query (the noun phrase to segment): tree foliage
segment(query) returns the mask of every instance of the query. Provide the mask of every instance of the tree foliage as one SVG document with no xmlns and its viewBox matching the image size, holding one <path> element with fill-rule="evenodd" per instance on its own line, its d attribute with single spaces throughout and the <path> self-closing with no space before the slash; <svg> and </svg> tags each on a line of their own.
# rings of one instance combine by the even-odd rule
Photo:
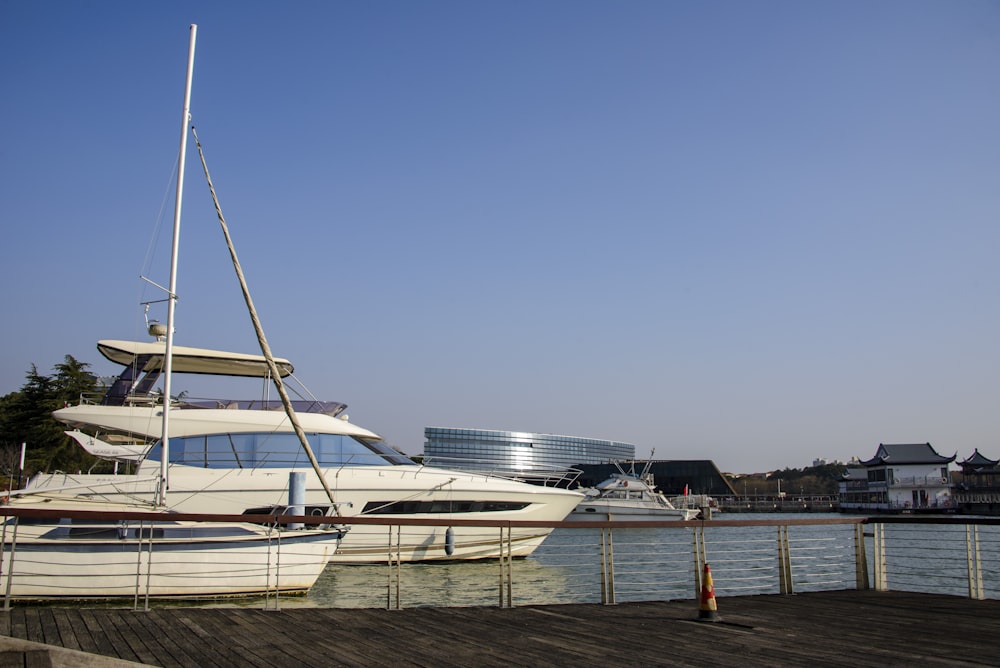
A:
<svg viewBox="0 0 1000 668">
<path fill-rule="evenodd" d="M 67 355 L 63 362 L 54 366 L 54 375 L 42 375 L 34 364 L 26 374 L 26 381 L 20 390 L 0 397 L 0 473 L 11 478 L 16 476 L 20 458 L 21 443 L 26 444 L 25 475 L 40 471 L 89 471 L 103 461 L 89 455 L 64 433 L 65 426 L 52 417 L 53 411 L 64 406 L 77 403 L 80 397 L 97 390 L 97 380 L 88 371 L 89 365 Z"/>
<path fill-rule="evenodd" d="M 838 484 L 847 468 L 841 464 L 825 464 L 825 465 L 796 469 L 790 468 L 765 474 L 752 474 L 731 479 L 734 489 L 741 493 L 746 489 L 746 493 L 770 496 L 776 496 L 779 490 L 789 496 L 801 495 L 810 496 L 834 495 L 838 493 Z"/>
</svg>

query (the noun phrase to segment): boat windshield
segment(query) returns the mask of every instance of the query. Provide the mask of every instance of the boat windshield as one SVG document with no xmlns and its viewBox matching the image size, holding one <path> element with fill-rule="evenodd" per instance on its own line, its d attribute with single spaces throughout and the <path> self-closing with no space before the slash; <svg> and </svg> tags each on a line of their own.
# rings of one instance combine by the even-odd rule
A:
<svg viewBox="0 0 1000 668">
<path fill-rule="evenodd" d="M 309 460 L 296 435 L 291 433 L 232 433 L 170 438 L 170 463 L 206 468 L 293 468 L 310 466 Z M 318 463 L 323 467 L 358 466 L 413 465 L 413 461 L 381 440 L 336 434 L 306 434 Z M 148 454 L 147 460 L 160 461 L 162 457 L 162 443 L 156 443 Z"/>
</svg>

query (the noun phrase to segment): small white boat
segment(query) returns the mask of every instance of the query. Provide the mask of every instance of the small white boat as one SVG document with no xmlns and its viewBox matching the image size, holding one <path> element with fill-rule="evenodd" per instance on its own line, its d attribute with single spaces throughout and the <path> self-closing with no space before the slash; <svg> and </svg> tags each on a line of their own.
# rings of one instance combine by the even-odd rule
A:
<svg viewBox="0 0 1000 668">
<path fill-rule="evenodd" d="M 72 518 L 8 517 L 2 532 L 3 565 L 0 571 L 0 592 L 13 599 L 78 599 L 134 597 L 197 598 L 308 592 L 323 571 L 344 533 L 340 528 L 289 530 L 243 522 L 212 523 L 174 520 L 169 512 L 145 513 L 150 518 L 122 520 L 104 519 L 106 511 L 133 511 L 137 508 L 94 503 L 103 511 L 90 518 L 79 512 Z M 33 503 L 17 499 L 10 507 L 44 507 L 45 511 L 81 511 L 80 502 Z"/>
<path fill-rule="evenodd" d="M 655 490 L 648 472 L 639 476 L 622 473 L 615 474 L 595 487 L 584 491 L 585 497 L 573 510 L 568 520 L 592 519 L 605 521 L 652 520 L 673 519 L 686 520 L 695 519 L 699 513 L 699 509 L 687 508 L 677 508 L 661 493 Z"/>
<path fill-rule="evenodd" d="M 716 499 L 706 494 L 690 494 L 689 493 L 669 498 L 670 503 L 678 508 L 686 508 L 696 510 L 702 519 L 711 519 L 712 516 L 721 512 Z"/>
</svg>

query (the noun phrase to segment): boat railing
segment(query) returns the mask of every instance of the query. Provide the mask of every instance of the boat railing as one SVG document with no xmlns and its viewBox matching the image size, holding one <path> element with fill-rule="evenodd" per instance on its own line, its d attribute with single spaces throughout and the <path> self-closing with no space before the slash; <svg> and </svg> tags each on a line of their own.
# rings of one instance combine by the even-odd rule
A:
<svg viewBox="0 0 1000 668">
<path fill-rule="evenodd" d="M 215 409 L 280 411 L 286 410 L 280 400 L 255 400 L 193 399 L 185 398 L 176 402 L 177 407 L 188 409 Z M 291 404 L 294 410 L 299 413 L 317 413 L 336 417 L 346 408 L 345 404 L 338 402 L 311 400 L 291 400 Z"/>
<path fill-rule="evenodd" d="M 336 590 L 333 607 L 389 607 L 498 605 L 502 607 L 559 603 L 617 603 L 654 600 L 698 600 L 710 571 L 716 597 L 756 594 L 786 594 L 849 589 L 894 590 L 960 595 L 975 599 L 1000 599 L 1000 518 L 899 516 L 689 521 L 595 522 L 527 522 L 486 520 L 424 519 L 362 516 L 336 519 L 352 531 L 384 527 L 386 537 L 383 563 L 359 565 L 330 563 L 324 575 Z M 492 543 L 500 557 L 475 561 L 446 561 L 431 564 L 400 562 L 399 555 L 410 548 L 444 547 L 449 530 L 468 531 L 474 527 L 484 547 Z M 32 566 L 15 566 L 23 558 L 11 536 L 15 515 L 23 521 L 34 513 L 61 513 L 0 507 L 0 513 L 12 516 L 4 527 L 4 548 L 0 558 L 0 584 Z M 313 516 L 235 516 L 171 515 L 171 519 L 317 524 L 331 521 Z M 547 539 L 527 558 L 512 558 L 525 528 L 553 529 Z M 150 513 L 104 514 L 108 519 L 137 521 Z M 436 528 L 429 540 L 427 527 Z M 80 517 L 81 511 L 63 515 Z"/>
<path fill-rule="evenodd" d="M 281 411 L 285 408 L 280 400 L 203 398 L 185 396 L 173 397 L 171 405 L 183 409 L 213 409 Z M 346 409 L 346 405 L 340 402 L 305 399 L 298 399 L 290 401 L 295 412 L 324 414 L 334 417 L 338 416 Z M 124 405 L 138 407 L 162 405 L 162 397 L 158 394 L 130 394 L 124 400 Z M 101 392 L 81 393 L 79 400 L 80 405 L 102 405 L 105 394 Z"/>
<path fill-rule="evenodd" d="M 528 466 L 521 467 L 488 459 L 435 456 L 424 456 L 419 462 L 428 467 L 467 471 L 471 473 L 493 477 L 498 477 L 550 487 L 570 488 L 582 473 L 580 469 L 569 467 L 550 467 Z"/>
</svg>

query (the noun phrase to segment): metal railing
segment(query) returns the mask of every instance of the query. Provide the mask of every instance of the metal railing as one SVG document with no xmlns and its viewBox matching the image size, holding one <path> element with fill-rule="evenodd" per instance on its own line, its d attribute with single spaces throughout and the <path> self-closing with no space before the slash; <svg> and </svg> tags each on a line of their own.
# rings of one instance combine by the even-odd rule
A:
<svg viewBox="0 0 1000 668">
<path fill-rule="evenodd" d="M 975 599 L 1000 598 L 1000 518 L 898 516 L 844 517 L 628 522 L 575 521 L 558 523 L 370 517 L 337 517 L 338 524 L 384 526 L 385 559 L 378 563 L 353 565 L 330 562 L 306 599 L 285 597 L 284 605 L 332 607 L 501 606 L 570 603 L 613 604 L 632 601 L 698 599 L 706 566 L 711 566 L 716 597 L 851 589 L 900 590 L 968 596 Z M 404 557 L 411 542 L 427 527 L 479 527 L 478 540 L 493 541 L 495 558 L 469 561 L 406 562 Z M 171 515 L 172 519 L 319 524 L 324 519 L 305 516 L 223 516 Z M 527 558 L 516 558 L 518 530 L 529 527 L 553 529 L 547 539 Z M 19 554 L 6 531 L 0 567 L 8 582 Z M 0 514 L 14 512 L 0 506 Z"/>
<path fill-rule="evenodd" d="M 1000 518 L 845 517 L 841 518 L 648 522 L 563 522 L 530 557 L 521 560 L 426 564 L 398 564 L 394 590 L 380 594 L 363 575 L 384 567 L 330 565 L 327 572 L 340 583 L 353 578 L 353 591 L 341 593 L 332 604 L 338 607 L 382 607 L 493 605 L 497 599 L 502 606 L 566 603 L 599 603 L 608 605 L 632 601 L 698 599 L 705 567 L 710 564 L 716 596 L 775 594 L 852 589 L 907 590 L 991 598 L 1000 598 Z"/>
</svg>

